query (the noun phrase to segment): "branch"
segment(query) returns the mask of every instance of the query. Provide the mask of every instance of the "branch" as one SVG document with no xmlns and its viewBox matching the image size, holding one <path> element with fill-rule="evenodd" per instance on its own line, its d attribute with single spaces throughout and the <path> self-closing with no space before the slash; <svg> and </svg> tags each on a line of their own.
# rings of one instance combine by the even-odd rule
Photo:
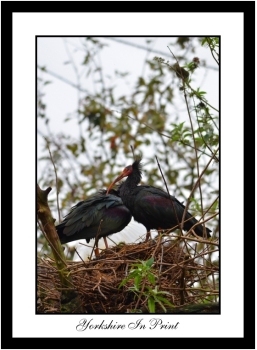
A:
<svg viewBox="0 0 257 350">
<path fill-rule="evenodd" d="M 190 305 L 186 305 L 182 307 L 176 308 L 171 308 L 167 309 L 167 313 L 184 314 L 216 314 L 220 313 L 220 304 L 218 303 L 204 303 L 202 304 Z"/>
<path fill-rule="evenodd" d="M 52 216 L 50 209 L 49 209 L 47 197 L 51 190 L 51 187 L 48 187 L 45 191 L 40 189 L 39 185 L 37 185 L 37 212 L 38 218 L 42 225 L 43 232 L 51 248 L 56 264 L 59 273 L 61 284 L 63 288 L 73 288 L 73 284 L 70 276 L 68 275 L 69 271 L 68 271 L 62 246 L 55 228 L 54 221 L 55 221 Z"/>
</svg>

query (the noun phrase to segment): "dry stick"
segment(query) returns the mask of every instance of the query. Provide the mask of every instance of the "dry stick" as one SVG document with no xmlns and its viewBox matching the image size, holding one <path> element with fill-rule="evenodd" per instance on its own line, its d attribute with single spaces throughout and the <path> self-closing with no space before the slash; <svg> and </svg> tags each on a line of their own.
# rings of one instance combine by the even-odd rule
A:
<svg viewBox="0 0 257 350">
<path fill-rule="evenodd" d="M 198 277 L 198 281 L 200 284 L 201 288 L 203 288 L 204 287 L 202 281 L 202 279 L 205 279 L 206 281 L 206 273 L 204 277 L 205 278 L 200 278 L 199 270 L 197 269 L 196 268 L 195 272 Z M 196 251 L 197 245 L 196 243 L 195 248 L 195 252 L 194 257 L 197 258 L 198 258 L 198 252 Z M 205 265 L 205 270 L 203 271 L 207 271 L 207 270 Z M 194 285 L 195 282 L 194 282 L 190 287 L 193 285 Z"/>
<path fill-rule="evenodd" d="M 161 252 L 160 267 L 158 273 L 158 281 L 160 279 L 160 275 L 162 270 L 163 262 L 164 247 L 162 243 L 161 248 Z M 160 287 L 161 289 L 161 286 Z"/>
<path fill-rule="evenodd" d="M 156 244 L 156 248 L 154 250 L 152 254 L 152 258 L 156 257 L 155 256 L 155 254 L 160 245 L 162 237 L 161 233 L 158 238 L 158 243 Z M 163 248 L 163 245 L 162 246 Z"/>
<path fill-rule="evenodd" d="M 195 278 L 197 277 L 194 277 L 195 279 L 189 283 L 189 287 L 191 287 L 196 283 L 200 283 L 202 288 L 202 280 L 206 280 L 206 277 L 204 276 L 199 275 L 198 270 L 196 270 L 196 272 L 198 279 Z M 212 270 L 208 272 L 207 277 L 207 278 L 216 272 L 211 269 Z"/>
<path fill-rule="evenodd" d="M 209 212 L 211 208 L 219 198 L 219 196 L 217 196 L 217 197 L 212 203 L 209 207 L 205 212 L 204 215 L 205 215 Z M 201 219 L 202 221 L 203 216 L 199 219 L 199 223 Z"/>
<path fill-rule="evenodd" d="M 181 276 L 180 281 L 181 292 L 180 295 L 180 305 L 183 305 L 185 301 L 185 290 L 186 292 L 185 283 L 185 279 L 186 265 L 188 262 L 189 256 L 191 255 L 189 255 L 185 257 L 184 264 L 183 264 Z"/>
<path fill-rule="evenodd" d="M 205 223 L 209 221 L 213 218 L 217 216 L 218 214 L 219 216 L 219 212 L 216 213 L 211 216 L 207 218 L 209 219 L 206 219 L 200 223 L 198 222 L 192 226 L 188 232 L 187 232 L 186 236 L 188 236 L 189 232 L 190 234 L 191 232 L 194 228 L 200 224 Z M 199 237 L 198 236 L 194 234 L 195 237 Z M 206 241 L 209 242 L 210 244 L 210 241 Z M 186 219 L 185 222 L 187 221 Z M 204 241 L 203 239 L 202 242 Z"/>
<path fill-rule="evenodd" d="M 161 175 L 165 184 L 166 189 L 173 207 L 173 210 L 175 213 L 178 224 L 179 225 L 181 225 L 180 224 L 177 214 L 175 206 L 173 201 L 171 197 L 170 196 L 170 195 L 167 184 L 162 171 L 158 160 L 157 156 L 155 156 L 159 169 L 161 173 Z M 183 235 L 182 228 L 179 226 L 181 232 L 181 235 Z"/>
<path fill-rule="evenodd" d="M 179 263 L 177 263 L 170 268 L 168 269 L 164 272 L 163 273 L 163 274 L 168 272 L 173 269 L 179 267 L 183 267 L 184 261 L 183 261 Z M 212 250 L 205 252 L 199 254 L 198 257 L 202 256 L 203 255 L 212 253 L 217 252 L 219 252 L 219 249 L 215 249 L 213 250 Z M 193 258 L 189 258 L 187 261 L 188 263 L 196 259 L 195 258 L 194 256 Z M 192 268 L 191 266 L 190 268 Z"/>
<path fill-rule="evenodd" d="M 212 55 L 214 60 L 216 61 L 217 65 L 219 65 L 219 63 L 213 53 L 214 51 L 217 56 L 218 56 L 220 55 L 216 52 L 215 48 L 211 48 L 210 44 L 210 40 L 212 39 L 207 38 L 207 42 Z"/>
<path fill-rule="evenodd" d="M 190 122 L 192 134 L 194 145 L 196 161 L 197 169 L 197 176 L 199 177 L 200 170 L 199 169 L 199 165 L 198 154 L 196 148 L 196 143 L 194 134 L 194 130 L 191 115 L 189 109 L 187 98 L 185 93 L 184 91 L 184 96 L 186 103 L 188 114 Z M 200 196 L 201 206 L 202 216 L 204 219 L 203 206 L 203 201 L 202 194 L 201 183 L 199 180 L 199 188 Z M 207 238 L 205 226 L 203 224 L 204 231 L 203 229 L 203 234 L 204 232 Z"/>
<path fill-rule="evenodd" d="M 190 230 L 188 231 L 186 236 L 179 236 L 179 238 L 184 239 L 190 239 L 187 235 L 192 232 L 190 231 L 192 230 L 198 225 L 207 222 L 219 214 L 220 213 L 216 213 L 214 214 L 200 223 L 201 222 L 198 222 L 192 226 Z M 213 244 L 208 240 L 201 239 L 201 240 L 195 238 L 190 240 L 195 240 L 197 242 L 202 243 L 206 243 Z M 178 229 L 180 224 L 177 225 L 169 229 L 167 229 L 166 234 L 167 235 L 173 231 L 174 231 L 177 227 Z M 190 218 L 188 218 L 188 219 L 183 222 L 186 222 L 192 219 Z M 197 237 L 199 237 L 198 235 Z"/>
<path fill-rule="evenodd" d="M 203 252 L 207 250 L 206 254 L 201 256 L 202 260 L 202 264 L 204 267 L 203 273 L 204 275 L 206 284 L 209 286 L 208 275 L 207 276 L 207 271 L 206 267 L 208 266 L 207 263 L 207 262 L 211 263 L 210 257 L 211 255 L 212 254 L 208 252 L 209 246 L 210 245 L 206 244 L 205 249 L 204 248 Z M 201 282 L 201 287 L 203 287 L 202 284 Z"/>
<path fill-rule="evenodd" d="M 211 120 L 214 125 L 219 132 L 219 128 L 216 123 L 214 119 L 209 112 L 207 108 L 206 107 L 206 112 L 208 116 Z"/>
<path fill-rule="evenodd" d="M 157 156 L 155 156 L 159 169 L 165 185 L 168 195 L 170 196 L 170 195 L 167 184 L 165 179 L 161 168 L 158 160 Z"/>
<path fill-rule="evenodd" d="M 194 134 L 194 130 L 191 115 L 189 109 L 188 103 L 185 91 L 184 89 L 184 97 L 186 104 L 188 114 L 191 128 L 194 145 L 195 155 L 196 162 L 197 168 L 197 174 L 199 178 L 199 164 L 197 151 L 195 138 Z M 199 180 L 199 187 L 201 204 L 202 214 L 203 216 L 203 210 L 202 195 L 201 186 Z M 178 66 L 179 66 L 178 60 L 177 59 L 170 49 L 169 49 L 176 61 Z M 184 85 L 186 80 L 181 73 L 181 78 L 183 81 L 183 85 Z M 181 227 L 183 230 L 183 221 L 182 219 Z M 184 212 L 187 210 L 184 210 L 183 217 L 184 217 L 186 213 Z M 205 226 L 204 229 L 205 231 Z M 206 231 L 205 232 L 206 234 Z"/>
<path fill-rule="evenodd" d="M 84 261 L 78 252 L 76 248 L 75 249 L 74 247 L 75 251 L 79 257 L 86 268 L 87 268 L 87 267 Z"/>
<path fill-rule="evenodd" d="M 195 184 L 192 189 L 187 201 L 183 214 L 181 224 L 182 228 L 183 227 L 186 213 L 188 209 L 189 205 L 189 202 L 195 190 L 203 175 L 209 166 L 212 160 L 214 159 L 215 155 L 218 151 L 218 148 L 214 153 L 209 161 L 205 167 L 202 172 L 199 176 Z"/>
<path fill-rule="evenodd" d="M 52 156 L 49 145 L 49 141 L 46 139 L 45 139 L 47 143 L 47 147 L 49 151 L 50 157 L 51 160 L 54 168 L 56 182 L 56 186 L 57 200 L 57 208 L 58 212 L 59 222 L 61 222 L 60 208 L 59 205 L 59 194 L 58 181 L 57 172 Z"/>
<path fill-rule="evenodd" d="M 110 240 L 111 242 L 117 246 L 119 244 L 117 243 L 108 236 L 106 238 Z"/>
<path fill-rule="evenodd" d="M 99 293 L 103 296 L 106 301 L 107 299 L 107 297 L 101 292 L 100 287 L 101 286 L 96 287 L 98 288 Z"/>
<path fill-rule="evenodd" d="M 196 112 L 197 122 L 198 123 L 198 127 L 201 138 L 203 142 L 210 152 L 212 155 L 213 153 L 213 151 L 212 150 L 206 142 L 202 134 L 199 122 L 198 113 Z M 195 110 L 195 111 L 198 111 L 197 110 L 195 104 L 194 97 L 193 99 Z M 216 163 L 217 162 L 219 162 L 218 158 L 215 156 Z"/>
<path fill-rule="evenodd" d="M 99 241 L 98 237 L 100 233 L 101 229 L 101 225 L 103 221 L 103 219 L 101 219 L 98 229 L 97 234 L 95 238 L 95 240 L 93 248 L 91 252 L 90 259 L 91 260 L 94 248 L 95 248 L 95 247 L 97 243 L 97 248 L 96 246 L 97 250 L 98 250 L 98 239 Z M 97 251 L 97 255 L 99 252 L 99 251 Z"/>
</svg>

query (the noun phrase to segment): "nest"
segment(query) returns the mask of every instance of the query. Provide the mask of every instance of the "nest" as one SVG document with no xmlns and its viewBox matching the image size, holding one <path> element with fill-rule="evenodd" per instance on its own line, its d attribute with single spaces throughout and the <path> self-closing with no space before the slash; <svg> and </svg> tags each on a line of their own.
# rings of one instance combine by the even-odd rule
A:
<svg viewBox="0 0 257 350">
<path fill-rule="evenodd" d="M 207 301 L 217 301 L 218 296 L 217 279 L 219 267 L 217 263 L 209 258 L 213 252 L 217 251 L 217 247 L 214 242 L 207 244 L 193 242 L 170 237 L 164 241 L 159 235 L 155 240 L 137 244 L 121 244 L 102 251 L 99 257 L 90 261 L 83 261 L 77 262 L 67 261 L 67 268 L 72 279 L 74 293 L 79 299 L 79 303 L 74 304 L 72 313 L 104 314 L 142 312 L 149 312 L 147 301 L 149 295 L 145 292 L 153 289 L 165 292 L 164 297 L 169 301 L 173 308 L 189 305 L 203 303 Z M 65 302 L 62 298 L 63 290 L 61 286 L 58 272 L 54 261 L 49 258 L 39 258 L 37 269 L 37 313 L 56 313 L 65 312 L 63 306 Z M 138 291 L 133 290 L 135 283 L 134 278 L 128 279 L 129 274 L 136 264 L 147 261 L 151 258 L 155 259 L 150 271 L 155 277 L 154 285 L 146 278 L 142 278 L 142 289 Z M 164 308 L 156 302 L 156 312 L 169 312 L 170 306 Z M 126 283 L 120 287 L 121 282 L 127 278 Z"/>
</svg>

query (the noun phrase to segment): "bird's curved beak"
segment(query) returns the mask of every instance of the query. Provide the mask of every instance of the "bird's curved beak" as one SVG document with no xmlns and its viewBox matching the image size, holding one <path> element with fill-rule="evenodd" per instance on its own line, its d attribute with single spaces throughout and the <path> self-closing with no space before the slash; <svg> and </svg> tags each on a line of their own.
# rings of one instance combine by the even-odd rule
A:
<svg viewBox="0 0 257 350">
<path fill-rule="evenodd" d="M 107 190 L 106 194 L 110 193 L 109 192 L 116 183 L 122 179 L 127 176 L 132 172 L 126 169 L 124 169 L 120 175 L 110 184 Z"/>
</svg>

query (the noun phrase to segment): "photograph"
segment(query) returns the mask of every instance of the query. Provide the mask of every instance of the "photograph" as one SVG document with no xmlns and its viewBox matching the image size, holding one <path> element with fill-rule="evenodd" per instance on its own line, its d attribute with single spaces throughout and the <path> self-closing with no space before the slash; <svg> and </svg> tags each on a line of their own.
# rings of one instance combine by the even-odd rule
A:
<svg viewBox="0 0 257 350">
<path fill-rule="evenodd" d="M 37 36 L 37 52 L 37 278 L 37 313 L 128 314 L 199 314 L 220 313 L 219 276 L 220 267 L 219 250 L 219 76 L 220 37 L 137 37 L 71 37 Z M 166 327 L 154 323 L 153 327 Z"/>
</svg>

